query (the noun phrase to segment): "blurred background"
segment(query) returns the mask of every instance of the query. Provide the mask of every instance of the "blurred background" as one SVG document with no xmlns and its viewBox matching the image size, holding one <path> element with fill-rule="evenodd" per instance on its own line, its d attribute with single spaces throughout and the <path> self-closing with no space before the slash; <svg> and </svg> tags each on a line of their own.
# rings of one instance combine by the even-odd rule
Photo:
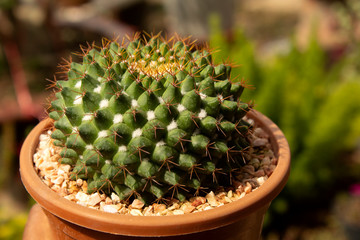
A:
<svg viewBox="0 0 360 240">
<path fill-rule="evenodd" d="M 80 50 L 79 46 L 94 42 L 100 45 L 102 37 L 111 38 L 131 35 L 136 31 L 155 33 L 161 31 L 165 37 L 177 33 L 182 36 L 192 36 L 200 46 L 207 43 L 215 50 L 215 62 L 232 62 L 239 67 L 233 70 L 233 76 L 247 80 L 255 89 L 248 90 L 244 97 L 245 101 L 255 100 L 255 108 L 271 118 L 284 131 L 292 150 L 292 166 L 290 179 L 284 190 L 272 204 L 264 222 L 263 240 L 289 239 L 360 239 L 360 0 L 354 0 L 122 0 L 0 0 L 0 239 L 21 239 L 29 210 L 33 202 L 24 189 L 19 176 L 18 156 L 23 140 L 31 129 L 44 117 L 47 100 L 51 91 L 47 87 L 57 71 L 60 63 L 69 58 L 70 54 Z"/>
</svg>

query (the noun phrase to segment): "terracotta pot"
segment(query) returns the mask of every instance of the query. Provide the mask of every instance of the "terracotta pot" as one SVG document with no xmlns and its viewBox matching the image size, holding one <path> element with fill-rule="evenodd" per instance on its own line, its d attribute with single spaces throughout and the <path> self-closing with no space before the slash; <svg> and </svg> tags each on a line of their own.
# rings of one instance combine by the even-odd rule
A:
<svg viewBox="0 0 360 240">
<path fill-rule="evenodd" d="M 288 144 L 281 130 L 270 120 L 259 112 L 253 111 L 247 114 L 259 124 L 270 136 L 270 140 L 279 163 L 273 173 L 265 183 L 255 191 L 236 201 L 217 208 L 201 212 L 174 216 L 128 216 L 108 213 L 84 207 L 63 198 L 48 188 L 40 179 L 34 169 L 32 158 L 39 141 L 39 135 L 52 125 L 51 120 L 47 119 L 38 124 L 28 136 L 23 145 L 20 156 L 20 170 L 23 183 L 30 194 L 43 208 L 37 206 L 33 209 L 25 230 L 24 239 L 32 239 L 35 233 L 35 239 L 45 235 L 44 231 L 50 231 L 54 239 L 179 239 L 183 240 L 190 239 L 233 239 L 239 240 L 244 239 L 251 240 L 260 238 L 264 215 L 271 202 L 282 190 L 289 176 L 290 158 L 290 152 Z M 45 227 L 39 229 L 38 223 L 45 223 Z"/>
</svg>

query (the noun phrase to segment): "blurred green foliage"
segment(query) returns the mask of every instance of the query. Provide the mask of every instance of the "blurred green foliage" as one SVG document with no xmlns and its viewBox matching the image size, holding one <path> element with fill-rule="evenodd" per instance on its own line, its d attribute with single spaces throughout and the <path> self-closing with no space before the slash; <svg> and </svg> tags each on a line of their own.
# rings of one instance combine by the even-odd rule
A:
<svg viewBox="0 0 360 240">
<path fill-rule="evenodd" d="M 300 207 L 322 201 L 326 204 L 330 202 L 328 197 L 334 190 L 337 183 L 343 176 L 339 171 L 343 168 L 341 154 L 354 148 L 356 143 L 360 138 L 360 71 L 350 67 L 354 64 L 353 59 L 360 59 L 360 52 L 354 50 L 352 55 L 346 55 L 340 60 L 335 63 L 330 63 L 326 54 L 315 40 L 311 40 L 306 50 L 299 50 L 293 42 L 288 52 L 275 54 L 270 57 L 260 58 L 261 54 L 255 52 L 255 46 L 240 30 L 236 31 L 232 40 L 227 41 L 219 28 L 215 20 L 213 26 L 213 32 L 210 42 L 210 47 L 219 51 L 214 56 L 216 62 L 229 61 L 235 64 L 242 64 L 238 68 L 233 70 L 232 77 L 241 76 L 257 89 L 247 91 L 246 100 L 255 100 L 255 109 L 270 117 L 282 130 L 286 136 L 291 149 L 292 158 L 290 178 L 283 192 L 273 203 L 271 211 L 282 215 Z"/>
<path fill-rule="evenodd" d="M 1 0 L 0 3 L 0 9 L 6 9 L 4 10 L 8 9 L 11 9 L 16 3 L 16 1 L 14 0 Z"/>
<path fill-rule="evenodd" d="M 22 213 L 15 215 L 9 214 L 7 209 L 1 206 L 0 211 L 0 240 L 18 240 L 22 239 L 22 237 L 24 229 L 25 224 L 27 220 L 27 215 L 26 213 Z"/>
</svg>

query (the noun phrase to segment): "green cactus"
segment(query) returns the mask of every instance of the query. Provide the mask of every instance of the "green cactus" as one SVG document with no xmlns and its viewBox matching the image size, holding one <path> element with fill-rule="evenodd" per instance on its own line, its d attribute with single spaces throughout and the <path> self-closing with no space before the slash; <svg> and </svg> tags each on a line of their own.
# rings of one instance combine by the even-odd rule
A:
<svg viewBox="0 0 360 240">
<path fill-rule="evenodd" d="M 88 180 L 88 192 L 100 191 L 108 194 L 115 191 L 123 201 L 133 197 L 149 202 L 169 197 L 184 200 L 188 195 L 213 190 L 220 185 L 229 187 L 233 172 L 244 164 L 243 155 L 249 145 L 248 136 L 251 125 L 242 119 L 252 106 L 239 100 L 245 86 L 241 83 L 233 83 L 230 78 L 231 66 L 227 64 L 213 65 L 210 50 L 196 48 L 194 44 L 182 39 L 166 40 L 157 35 L 148 39 L 135 35 L 134 39 L 129 39 L 121 44 L 115 41 L 104 41 L 103 46 L 99 48 L 93 47 L 83 51 L 82 63 L 70 62 L 66 68 L 67 81 L 55 81 L 57 90 L 48 115 L 54 120 L 54 129 L 52 136 L 55 145 L 63 147 L 61 154 L 61 162 L 73 166 L 72 179 L 82 178 Z"/>
</svg>

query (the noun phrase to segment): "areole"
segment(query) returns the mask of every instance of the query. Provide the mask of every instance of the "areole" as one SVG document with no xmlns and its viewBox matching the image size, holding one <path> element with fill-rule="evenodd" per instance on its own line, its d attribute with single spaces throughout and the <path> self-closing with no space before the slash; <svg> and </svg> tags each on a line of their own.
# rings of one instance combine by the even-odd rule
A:
<svg viewBox="0 0 360 240">
<path fill-rule="evenodd" d="M 256 239 L 260 237 L 263 219 L 264 215 L 272 200 L 278 195 L 285 185 L 289 175 L 290 167 L 290 150 L 285 137 L 279 128 L 268 118 L 255 110 L 251 110 L 248 114 L 263 130 L 269 134 L 272 147 L 275 154 L 278 158 L 278 165 L 267 181 L 258 189 L 239 200 L 211 210 L 195 213 L 173 216 L 131 216 L 108 213 L 84 207 L 70 201 L 60 196 L 51 190 L 40 180 L 34 168 L 32 158 L 38 144 L 40 134 L 51 127 L 52 121 L 47 119 L 38 124 L 29 135 L 23 145 L 20 156 L 20 170 L 23 183 L 30 194 L 44 210 L 50 223 L 51 229 L 59 239 L 135 239 L 139 238 L 143 239 L 160 239 L 195 239 L 231 239 Z"/>
</svg>

